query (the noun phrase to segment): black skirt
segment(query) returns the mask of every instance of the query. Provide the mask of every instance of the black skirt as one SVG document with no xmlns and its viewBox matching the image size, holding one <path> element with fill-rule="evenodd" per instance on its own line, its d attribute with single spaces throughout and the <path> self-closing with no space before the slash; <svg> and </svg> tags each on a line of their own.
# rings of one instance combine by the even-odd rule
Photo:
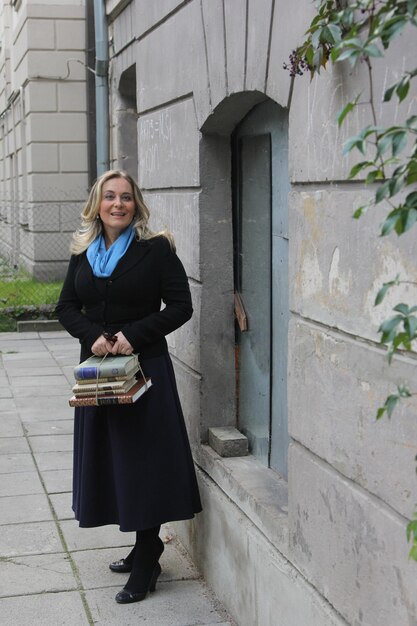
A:
<svg viewBox="0 0 417 626">
<path fill-rule="evenodd" d="M 73 511 L 81 527 L 94 527 L 109 524 L 117 524 L 123 532 L 142 530 L 170 521 L 190 519 L 201 510 L 201 505 L 194 466 L 170 357 L 166 355 L 140 361 L 145 375 L 152 377 L 152 387 L 133 405 L 113 405 L 97 407 L 80 407 L 75 409 L 73 486 Z"/>
</svg>

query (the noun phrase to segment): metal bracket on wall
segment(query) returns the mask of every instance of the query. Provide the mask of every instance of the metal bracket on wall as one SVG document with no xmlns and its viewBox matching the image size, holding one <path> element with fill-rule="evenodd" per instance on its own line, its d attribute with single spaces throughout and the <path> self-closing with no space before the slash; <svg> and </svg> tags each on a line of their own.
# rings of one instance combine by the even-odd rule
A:
<svg viewBox="0 0 417 626">
<path fill-rule="evenodd" d="M 248 322 L 246 313 L 241 296 L 236 290 L 234 297 L 234 310 L 237 321 L 241 332 L 244 332 L 248 330 Z"/>
</svg>

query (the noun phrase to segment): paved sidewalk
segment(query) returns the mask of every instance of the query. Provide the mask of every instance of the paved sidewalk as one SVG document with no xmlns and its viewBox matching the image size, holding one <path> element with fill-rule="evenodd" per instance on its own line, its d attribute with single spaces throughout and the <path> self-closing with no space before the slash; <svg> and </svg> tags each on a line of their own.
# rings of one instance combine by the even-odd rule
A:
<svg viewBox="0 0 417 626">
<path fill-rule="evenodd" d="M 64 625 L 81 626 L 91 624 L 127 626 L 141 624 L 151 626 L 232 625 L 231 620 L 211 593 L 175 538 L 168 541 L 161 562 L 163 571 L 154 594 L 150 594 L 143 602 L 127 605 L 118 605 L 113 598 L 128 577 L 108 570 L 108 563 L 125 555 L 134 538 L 134 533 L 121 533 L 115 525 L 91 529 L 80 529 L 71 512 L 72 410 L 68 405 L 74 365 L 78 361 L 79 343 L 64 332 L 28 332 L 23 333 L 0 333 L 0 622 L 2 626 Z M 169 527 L 163 527 L 162 536 L 169 540 Z"/>
</svg>

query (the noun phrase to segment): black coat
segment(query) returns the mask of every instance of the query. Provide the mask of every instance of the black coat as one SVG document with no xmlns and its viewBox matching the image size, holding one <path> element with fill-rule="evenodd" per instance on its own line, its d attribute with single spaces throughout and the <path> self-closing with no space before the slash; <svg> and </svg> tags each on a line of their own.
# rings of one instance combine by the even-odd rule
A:
<svg viewBox="0 0 417 626">
<path fill-rule="evenodd" d="M 94 277 L 85 253 L 71 257 L 67 274 L 56 310 L 59 320 L 69 333 L 80 340 L 82 347 L 81 359 L 87 358 L 91 353 L 91 346 L 104 330 L 112 332 L 122 331 L 126 338 L 142 358 L 158 356 L 167 352 L 165 336 L 185 323 L 192 315 L 191 297 L 186 275 L 181 262 L 165 237 L 158 237 L 147 241 L 139 241 L 133 240 L 125 255 L 121 258 L 112 275 L 107 279 L 98 279 Z M 161 311 L 161 301 L 165 303 L 165 308 Z"/>
<path fill-rule="evenodd" d="M 190 292 L 184 268 L 165 237 L 158 237 L 148 241 L 133 241 L 109 278 L 95 278 L 85 254 L 72 256 L 57 308 L 58 317 L 65 328 L 81 341 L 81 361 L 91 355 L 91 347 L 102 331 L 122 332 L 137 352 L 145 375 L 152 378 L 152 387 L 135 404 L 76 408 L 74 430 L 73 505 L 76 518 L 84 528 L 117 523 L 123 531 L 143 530 L 173 520 L 189 519 L 201 510 L 201 506 L 193 462 L 165 336 L 186 322 L 192 314 Z M 162 301 L 166 308 L 160 310 Z"/>
</svg>

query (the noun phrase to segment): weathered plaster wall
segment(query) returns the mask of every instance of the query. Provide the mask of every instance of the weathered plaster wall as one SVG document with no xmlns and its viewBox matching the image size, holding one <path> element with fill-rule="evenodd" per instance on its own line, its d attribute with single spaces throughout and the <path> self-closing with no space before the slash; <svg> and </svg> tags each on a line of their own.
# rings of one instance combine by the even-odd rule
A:
<svg viewBox="0 0 417 626">
<path fill-rule="evenodd" d="M 290 240 L 289 427 L 291 445 L 288 486 L 248 456 L 244 463 L 226 463 L 198 443 L 205 440 L 208 426 L 235 424 L 230 133 L 251 108 L 268 96 L 284 107 L 289 106 L 290 79 L 281 66 L 303 34 L 314 8 L 309 0 L 290 3 L 283 0 L 200 0 L 118 3 L 113 0 L 107 5 L 117 17 L 112 25 L 116 47 L 112 67 L 115 79 L 134 63 L 136 68 L 138 174 L 156 229 L 168 224 L 175 234 L 179 253 L 190 277 L 195 307 L 195 320 L 169 339 L 188 428 L 198 461 L 205 512 L 193 522 L 176 526 L 211 586 L 243 626 L 351 625 L 358 626 L 416 625 L 417 619 L 414 595 L 415 564 L 408 562 L 404 528 L 417 499 L 414 465 L 416 435 L 411 403 L 401 408 L 393 419 L 375 423 L 374 412 L 397 381 L 415 379 L 415 358 L 399 357 L 389 369 L 378 341 L 377 328 L 393 300 L 376 309 L 372 305 L 380 284 L 398 273 L 410 280 L 416 276 L 414 235 L 381 239 L 376 235 L 382 212 L 375 211 L 358 222 L 351 219 L 354 208 L 369 196 L 361 183 L 346 181 L 351 161 L 339 156 L 344 139 L 370 118 L 365 106 L 340 131 L 335 116 L 347 96 L 365 88 L 362 70 L 352 73 L 345 66 L 310 81 L 308 77 L 296 81 L 290 105 Z M 381 93 L 416 52 L 416 40 L 401 38 L 386 61 L 376 65 L 376 93 Z M 403 111 L 392 105 L 381 111 L 383 120 L 398 119 Z M 128 15 L 135 16 L 136 26 L 121 31 Z M 404 289 L 394 300 L 413 296 Z M 122 50 L 122 32 L 131 43 Z M 288 510 L 283 492 L 288 490 Z"/>
</svg>

